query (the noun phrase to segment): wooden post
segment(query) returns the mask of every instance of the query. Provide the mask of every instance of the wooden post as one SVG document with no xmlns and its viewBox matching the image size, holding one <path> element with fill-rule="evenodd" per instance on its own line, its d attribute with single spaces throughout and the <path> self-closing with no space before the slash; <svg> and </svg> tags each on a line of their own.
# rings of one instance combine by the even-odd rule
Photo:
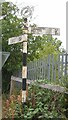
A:
<svg viewBox="0 0 68 120">
<path fill-rule="evenodd" d="M 11 79 L 10 90 L 10 95 L 11 95 L 14 89 L 14 80 Z"/>
</svg>

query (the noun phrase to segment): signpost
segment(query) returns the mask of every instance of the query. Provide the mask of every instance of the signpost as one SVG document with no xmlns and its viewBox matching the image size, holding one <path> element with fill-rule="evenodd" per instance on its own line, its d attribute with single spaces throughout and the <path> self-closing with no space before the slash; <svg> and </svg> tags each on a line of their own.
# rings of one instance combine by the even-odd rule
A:
<svg viewBox="0 0 68 120">
<path fill-rule="evenodd" d="M 48 34 L 53 35 L 60 35 L 60 29 L 59 28 L 55 28 L 43 27 L 37 27 L 33 28 L 32 26 L 31 30 L 31 34 L 32 33 L 35 35 L 43 35 L 47 34 L 48 36 Z"/>
<path fill-rule="evenodd" d="M 25 35 L 23 35 L 16 37 L 9 38 L 8 45 L 19 43 L 25 41 L 23 40 L 27 40 L 27 35 L 23 34 Z"/>
<path fill-rule="evenodd" d="M 41 27 L 32 27 L 31 26 L 30 31 L 27 32 L 30 33 L 31 33 L 36 36 L 39 35 L 49 35 L 47 34 L 54 35 L 58 35 L 59 37 L 60 33 L 60 29 L 59 28 L 55 28 Z M 27 40 L 27 35 L 26 34 L 16 37 L 9 38 L 8 45 L 19 43 L 24 41 Z"/>
<path fill-rule="evenodd" d="M 28 23 L 27 19 L 31 14 L 32 16 L 32 12 L 29 6 L 25 7 L 24 7 L 21 12 L 22 15 L 24 20 L 24 34 L 20 36 L 11 38 L 10 37 L 8 43 L 9 45 L 18 43 L 23 42 L 23 59 L 22 63 L 23 61 L 22 72 L 22 102 L 23 108 L 26 102 L 26 89 L 27 75 L 27 41 L 29 30 L 28 32 L 29 27 L 28 29 Z M 60 29 L 59 28 L 55 28 L 41 27 L 31 27 L 31 31 L 30 32 L 35 35 L 48 35 L 46 34 L 55 35 L 60 35 Z"/>
</svg>

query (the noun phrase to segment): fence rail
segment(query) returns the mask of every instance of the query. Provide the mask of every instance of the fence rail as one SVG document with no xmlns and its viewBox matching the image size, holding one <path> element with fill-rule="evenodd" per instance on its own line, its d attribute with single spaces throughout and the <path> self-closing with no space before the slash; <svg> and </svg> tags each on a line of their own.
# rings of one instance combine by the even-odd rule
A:
<svg viewBox="0 0 68 120">
<path fill-rule="evenodd" d="M 63 87 L 58 85 L 46 84 L 38 84 L 37 83 L 38 87 L 44 88 L 45 90 L 45 88 L 51 90 L 55 92 L 58 92 L 68 94 L 68 92 L 65 87 Z M 15 88 L 16 88 L 21 90 L 22 86 L 22 78 L 11 76 L 11 82 L 10 91 L 10 95 L 14 92 Z M 36 82 L 37 81 L 31 80 L 27 80 L 27 86 Z M 27 88 L 27 90 L 28 90 L 28 89 Z"/>
</svg>

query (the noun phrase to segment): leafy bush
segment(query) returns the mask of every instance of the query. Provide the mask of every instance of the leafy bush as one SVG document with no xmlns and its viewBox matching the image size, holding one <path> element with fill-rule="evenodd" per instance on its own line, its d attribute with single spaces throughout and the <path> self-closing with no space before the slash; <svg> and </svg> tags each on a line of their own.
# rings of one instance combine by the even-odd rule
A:
<svg viewBox="0 0 68 120">
<path fill-rule="evenodd" d="M 21 97 L 21 90 L 19 94 L 20 95 L 11 95 L 7 100 L 3 100 L 3 118 L 10 118 L 8 119 L 12 118 L 10 119 L 17 118 L 21 119 L 23 118 L 25 120 L 45 120 L 45 118 L 64 118 L 64 120 L 66 120 L 65 112 L 67 108 L 66 109 L 64 105 L 65 101 L 64 94 L 58 93 L 57 91 L 57 93 L 52 91 L 46 90 L 48 89 L 43 89 L 38 86 L 32 85 L 30 85 L 28 89 L 29 92 L 27 97 L 26 106 L 25 104 L 24 108 L 22 108 Z"/>
</svg>

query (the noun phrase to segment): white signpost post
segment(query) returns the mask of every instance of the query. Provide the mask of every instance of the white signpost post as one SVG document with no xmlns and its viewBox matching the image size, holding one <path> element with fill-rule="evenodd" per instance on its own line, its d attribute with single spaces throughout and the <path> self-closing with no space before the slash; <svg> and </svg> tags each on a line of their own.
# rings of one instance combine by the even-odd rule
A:
<svg viewBox="0 0 68 120">
<path fill-rule="evenodd" d="M 8 43 L 8 45 L 14 44 L 18 43 L 23 42 L 23 59 L 22 74 L 22 106 L 23 104 L 23 107 L 26 102 L 26 89 L 27 75 L 27 66 L 25 65 L 27 65 L 26 61 L 27 57 L 27 37 L 28 33 L 32 33 L 32 34 L 37 36 L 38 35 L 49 35 L 47 34 L 52 35 L 60 35 L 60 29 L 59 28 L 55 28 L 41 27 L 33 27 L 29 28 L 32 30 L 30 32 L 29 29 L 27 25 L 28 25 L 27 22 L 27 17 L 30 17 L 28 16 L 32 14 L 32 11 L 31 11 L 29 6 L 28 6 L 26 7 L 21 11 L 24 19 L 24 30 L 25 28 L 24 32 L 25 32 L 23 35 L 16 37 L 9 38 Z M 23 15 L 24 14 L 26 15 Z"/>
</svg>

